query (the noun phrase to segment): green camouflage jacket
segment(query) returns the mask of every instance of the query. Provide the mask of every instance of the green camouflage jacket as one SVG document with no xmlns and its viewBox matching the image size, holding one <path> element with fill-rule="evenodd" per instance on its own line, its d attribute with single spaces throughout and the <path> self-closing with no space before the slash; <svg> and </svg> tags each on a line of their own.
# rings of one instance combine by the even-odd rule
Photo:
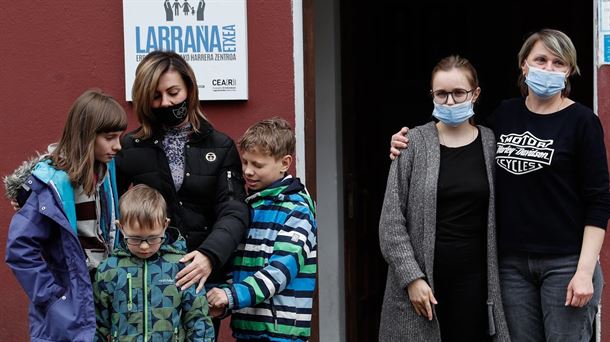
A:
<svg viewBox="0 0 610 342">
<path fill-rule="evenodd" d="M 100 264 L 96 274 L 94 288 L 97 325 L 95 341 L 130 341 L 137 342 L 193 341 L 214 342 L 214 330 L 208 312 L 208 303 L 204 291 L 195 294 L 195 285 L 182 292 L 175 286 L 175 276 L 185 265 L 179 261 L 186 252 L 186 242 L 174 229 L 168 229 L 165 241 L 157 254 L 147 259 L 141 259 L 133 256 L 122 242 L 120 247 L 116 249 L 110 257 Z"/>
</svg>

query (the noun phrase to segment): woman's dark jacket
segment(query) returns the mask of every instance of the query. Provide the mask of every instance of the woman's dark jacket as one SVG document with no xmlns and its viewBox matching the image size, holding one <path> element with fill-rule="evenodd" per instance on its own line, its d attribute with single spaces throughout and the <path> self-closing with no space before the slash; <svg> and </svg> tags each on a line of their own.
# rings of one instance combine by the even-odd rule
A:
<svg viewBox="0 0 610 342">
<path fill-rule="evenodd" d="M 213 266 L 212 280 L 222 279 L 220 271 L 244 236 L 249 220 L 249 210 L 244 201 L 245 195 L 243 179 L 241 175 L 241 162 L 234 142 L 226 135 L 217 131 L 207 122 L 203 122 L 198 133 L 194 132 L 185 146 L 184 180 L 180 189 L 176 192 L 167 158 L 162 148 L 163 137 L 160 132 L 147 139 L 134 138 L 135 131 L 128 134 L 121 140 L 122 150 L 116 157 L 117 173 L 117 183 L 120 193 L 126 191 L 130 184 L 145 184 L 158 190 L 166 200 L 172 225 L 178 227 L 187 242 L 188 251 L 197 250 L 209 257 Z"/>
</svg>

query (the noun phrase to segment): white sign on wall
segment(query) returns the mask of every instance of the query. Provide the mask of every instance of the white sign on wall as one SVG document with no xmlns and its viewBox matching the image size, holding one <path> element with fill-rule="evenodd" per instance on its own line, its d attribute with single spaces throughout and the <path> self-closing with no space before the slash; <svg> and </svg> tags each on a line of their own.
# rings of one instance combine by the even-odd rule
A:
<svg viewBox="0 0 610 342">
<path fill-rule="evenodd" d="M 599 20 L 598 25 L 598 48 L 599 64 L 610 64 L 610 0 L 598 0 L 598 16 Z"/>
<path fill-rule="evenodd" d="M 194 70 L 198 84 L 200 100 L 248 100 L 248 72 L 246 0 L 123 0 L 126 100 L 131 101 L 131 92 L 137 65 L 147 53 L 157 50 L 172 50 L 184 57 Z"/>
</svg>

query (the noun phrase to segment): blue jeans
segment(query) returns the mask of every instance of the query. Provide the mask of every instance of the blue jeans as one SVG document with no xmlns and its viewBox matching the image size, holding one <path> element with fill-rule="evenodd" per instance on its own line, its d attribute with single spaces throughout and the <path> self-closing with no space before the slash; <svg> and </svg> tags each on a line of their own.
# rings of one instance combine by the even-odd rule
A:
<svg viewBox="0 0 610 342">
<path fill-rule="evenodd" d="M 565 306 L 567 287 L 576 270 L 580 255 L 548 255 L 524 253 L 510 253 L 500 255 L 499 262 L 500 282 L 504 309 L 512 342 L 537 342 L 544 341 L 589 342 L 593 332 L 593 325 L 602 293 L 603 279 L 599 262 L 596 266 L 593 278 L 594 294 L 588 304 L 581 308 Z"/>
</svg>

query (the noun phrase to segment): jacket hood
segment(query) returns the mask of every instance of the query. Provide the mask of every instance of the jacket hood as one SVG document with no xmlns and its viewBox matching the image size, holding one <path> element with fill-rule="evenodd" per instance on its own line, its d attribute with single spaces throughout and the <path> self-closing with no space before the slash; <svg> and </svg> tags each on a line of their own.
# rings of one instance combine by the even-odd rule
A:
<svg viewBox="0 0 610 342">
<path fill-rule="evenodd" d="M 10 174 L 4 177 L 5 195 L 8 199 L 15 199 L 17 196 L 20 189 L 27 179 L 32 173 L 37 163 L 46 159 L 49 158 L 50 154 L 55 148 L 57 144 L 52 144 L 48 146 L 46 153 L 37 153 L 24 162 Z"/>
<path fill-rule="evenodd" d="M 187 250 L 186 245 L 186 241 L 180 233 L 178 229 L 171 226 L 166 229 L 165 235 L 166 239 L 161 245 L 157 253 L 164 254 L 174 254 L 185 255 Z M 129 250 L 126 245 L 124 240 L 121 240 L 119 246 L 114 250 L 112 254 L 118 257 L 132 257 L 133 255 Z"/>
<path fill-rule="evenodd" d="M 305 187 L 301 182 L 299 178 L 295 178 L 289 175 L 284 178 L 273 183 L 268 187 L 247 197 L 245 202 L 254 207 L 256 203 L 265 199 L 275 201 L 279 201 L 283 202 L 287 201 L 295 203 L 305 202 L 313 214 L 315 215 L 315 205 Z"/>
</svg>

